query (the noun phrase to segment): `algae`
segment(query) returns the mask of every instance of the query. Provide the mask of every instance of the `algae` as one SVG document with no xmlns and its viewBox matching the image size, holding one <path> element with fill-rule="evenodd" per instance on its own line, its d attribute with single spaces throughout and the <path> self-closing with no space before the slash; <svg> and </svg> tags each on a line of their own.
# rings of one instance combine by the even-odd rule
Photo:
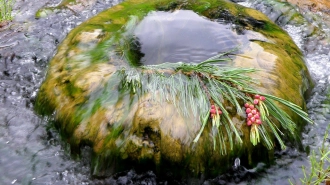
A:
<svg viewBox="0 0 330 185">
<path fill-rule="evenodd" d="M 141 53 L 138 53 L 139 45 L 126 35 L 130 29 L 127 24 L 135 25 L 152 11 L 174 11 L 180 9 L 191 10 L 212 20 L 223 19 L 227 22 L 231 22 L 239 26 L 238 30 L 253 30 L 263 34 L 271 42 L 251 42 L 265 49 L 265 56 L 274 56 L 273 67 L 278 70 L 274 73 L 265 70 L 271 66 L 258 66 L 264 79 L 265 88 L 259 87 L 265 92 L 269 92 L 304 107 L 303 93 L 311 84 L 302 84 L 303 81 L 310 82 L 310 77 L 302 59 L 302 54 L 298 48 L 284 31 L 260 12 L 225 1 L 214 0 L 204 1 L 183 1 L 161 0 L 154 1 L 140 0 L 129 0 L 103 12 L 80 25 L 69 33 L 67 37 L 60 45 L 57 53 L 51 61 L 47 76 L 39 91 L 35 107 L 37 112 L 43 115 L 50 115 L 54 113 L 57 124 L 63 134 L 67 137 L 72 148 L 79 148 L 82 144 L 87 144 L 93 147 L 92 174 L 97 175 L 104 175 L 133 166 L 137 167 L 142 164 L 152 164 L 159 173 L 165 174 L 166 170 L 177 171 L 177 176 L 197 176 L 201 173 L 213 176 L 226 171 L 230 167 L 235 158 L 240 157 L 243 165 L 252 165 L 261 161 L 271 162 L 273 158 L 273 150 L 268 151 L 261 143 L 254 148 L 249 141 L 249 130 L 244 124 L 244 118 L 238 115 L 230 105 L 226 105 L 232 116 L 237 128 L 240 128 L 240 134 L 245 142 L 241 145 L 230 146 L 229 142 L 225 147 L 228 154 L 224 155 L 214 150 L 213 141 L 209 135 L 212 131 L 211 125 L 207 125 L 198 143 L 192 144 L 193 139 L 197 134 L 201 126 L 193 117 L 187 118 L 181 115 L 171 103 L 161 103 L 149 94 L 143 94 L 135 93 L 120 83 L 120 69 L 124 67 L 134 68 L 140 65 Z M 274 78 L 270 81 L 266 81 L 269 76 Z M 295 117 L 296 122 L 301 125 L 300 121 Z M 228 142 L 230 135 L 225 135 Z"/>
</svg>

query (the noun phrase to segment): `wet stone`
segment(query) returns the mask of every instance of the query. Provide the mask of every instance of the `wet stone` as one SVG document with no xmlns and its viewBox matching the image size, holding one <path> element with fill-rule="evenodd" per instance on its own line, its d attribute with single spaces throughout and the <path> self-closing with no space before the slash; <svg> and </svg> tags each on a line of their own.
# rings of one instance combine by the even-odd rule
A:
<svg viewBox="0 0 330 185">
<path fill-rule="evenodd" d="M 98 168 L 92 168 L 95 175 L 104 176 L 115 173 L 116 169 L 111 167 L 112 163 L 104 163 L 114 156 L 119 156 L 114 160 L 130 168 L 130 164 L 140 169 L 150 165 L 154 170 L 161 169 L 158 173 L 166 175 L 170 171 L 188 166 L 190 170 L 179 170 L 174 176 L 181 174 L 190 173 L 196 176 L 203 172 L 217 174 L 221 171 L 226 171 L 225 166 L 232 166 L 235 158 L 239 157 L 242 164 L 252 164 L 254 159 L 260 162 L 258 157 L 249 158 L 247 154 L 239 153 L 240 147 L 235 145 L 235 151 L 227 155 L 213 152 L 212 141 L 209 140 L 210 129 L 206 129 L 203 133 L 200 140 L 192 147 L 193 141 L 201 126 L 198 122 L 199 116 L 184 117 L 171 102 L 164 102 L 152 99 L 150 94 L 137 95 L 133 93 L 123 92 L 118 81 L 117 70 L 127 66 L 133 69 L 142 65 L 151 64 L 159 64 L 163 62 L 195 62 L 204 60 L 218 53 L 241 46 L 230 64 L 235 67 L 251 67 L 260 69 L 259 73 L 250 75 L 263 80 L 256 88 L 260 91 L 291 100 L 301 106 L 305 105 L 304 99 L 301 93 L 309 88 L 309 76 L 298 48 L 284 31 L 278 28 L 263 15 L 255 11 L 248 10 L 252 14 L 239 16 L 231 13 L 238 11 L 233 4 L 221 2 L 225 6 L 226 11 L 210 10 L 221 13 L 206 14 L 192 2 L 191 6 L 182 5 L 182 10 L 165 12 L 147 10 L 144 15 L 137 14 L 141 9 L 130 9 L 130 14 L 137 10 L 136 16 L 127 17 L 127 7 L 133 6 L 136 1 L 130 1 L 108 10 L 81 24 L 71 32 L 58 49 L 50 64 L 48 75 L 40 89 L 36 103 L 42 114 L 51 114 L 56 111 L 57 126 L 69 137 L 68 141 L 73 149 L 83 144 L 89 144 L 93 149 L 93 156 L 97 158 L 92 165 Z M 248 129 L 242 125 L 244 118 L 240 117 L 232 106 L 225 105 L 235 125 L 242 130 L 239 134 L 248 143 L 250 142 L 247 136 Z M 258 156 L 267 158 L 272 151 L 254 149 L 248 145 L 243 145 L 244 151 L 256 150 L 267 152 Z M 277 30 L 263 30 L 264 25 L 270 25 Z M 142 1 L 137 6 L 147 6 L 152 2 Z M 121 12 L 122 17 L 116 17 L 115 12 Z M 128 58 L 121 57 L 123 53 L 128 53 Z M 151 4 L 154 10 L 158 8 L 157 4 Z M 172 7 L 164 7 L 159 5 L 161 10 Z M 208 162 L 204 161 L 204 156 L 208 156 Z M 229 22 L 240 18 L 237 22 Z M 293 74 L 305 74 L 299 76 Z M 244 26 L 236 23 L 241 22 Z"/>
</svg>

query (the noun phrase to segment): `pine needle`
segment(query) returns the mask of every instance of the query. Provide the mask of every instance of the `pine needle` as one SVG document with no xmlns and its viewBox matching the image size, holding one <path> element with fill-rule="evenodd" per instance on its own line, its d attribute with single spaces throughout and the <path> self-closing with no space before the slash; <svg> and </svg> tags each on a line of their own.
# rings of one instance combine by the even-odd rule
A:
<svg viewBox="0 0 330 185">
<path fill-rule="evenodd" d="M 166 102 L 171 103 L 177 108 L 182 116 L 187 117 L 193 117 L 200 121 L 200 129 L 193 142 L 197 143 L 208 123 L 212 123 L 211 132 L 214 150 L 218 147 L 221 154 L 226 154 L 228 143 L 231 151 L 235 145 L 244 143 L 240 136 L 240 130 L 236 127 L 224 105 L 225 102 L 236 109 L 236 112 L 240 115 L 244 115 L 241 102 L 253 102 L 252 96 L 258 94 L 266 97 L 265 101 L 261 101 L 257 107 L 260 113 L 262 124 L 258 125 L 253 124 L 250 131 L 250 138 L 253 146 L 262 141 L 268 149 L 272 149 L 274 145 L 272 140 L 274 136 L 280 144 L 281 148 L 285 148 L 285 145 L 281 138 L 287 130 L 291 135 L 295 135 L 296 125 L 289 115 L 277 106 L 274 101 L 284 105 L 309 123 L 314 123 L 303 110 L 298 106 L 290 102 L 272 95 L 261 93 L 250 87 L 251 83 L 259 83 L 246 74 L 256 72 L 256 69 L 250 68 L 241 68 L 223 67 L 219 66 L 219 62 L 227 62 L 232 60 L 228 56 L 238 48 L 234 48 L 233 50 L 223 53 L 217 55 L 199 63 L 185 63 L 181 62 L 173 63 L 164 63 L 157 65 L 147 65 L 134 68 L 122 68 L 119 73 L 120 78 L 124 87 L 134 94 L 145 93 L 152 93 L 153 99 L 162 103 Z M 215 115 L 211 116 L 210 111 L 211 104 L 219 108 Z M 280 128 L 273 121 L 280 123 Z M 221 110 L 222 114 L 218 111 Z"/>
</svg>

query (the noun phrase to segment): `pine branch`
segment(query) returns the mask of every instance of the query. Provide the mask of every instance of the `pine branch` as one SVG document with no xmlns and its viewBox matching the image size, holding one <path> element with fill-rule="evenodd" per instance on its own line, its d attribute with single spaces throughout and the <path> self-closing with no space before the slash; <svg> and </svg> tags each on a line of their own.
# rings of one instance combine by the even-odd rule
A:
<svg viewBox="0 0 330 185">
<path fill-rule="evenodd" d="M 251 105 L 256 104 L 252 108 L 254 112 L 260 114 L 260 121 L 247 122 L 247 125 L 252 124 L 250 132 L 250 138 L 253 145 L 258 144 L 261 140 L 269 150 L 274 147 L 272 137 L 273 136 L 279 141 L 281 148 L 285 148 L 285 145 L 281 138 L 284 132 L 280 129 L 288 130 L 291 135 L 295 134 L 296 126 L 289 115 L 277 106 L 274 102 L 275 101 L 284 105 L 308 122 L 313 123 L 306 113 L 298 106 L 290 102 L 272 95 L 262 93 L 250 88 L 250 83 L 258 83 L 246 74 L 256 72 L 256 69 L 246 68 L 248 69 L 240 68 L 222 67 L 218 66 L 219 62 L 227 62 L 232 59 L 228 57 L 235 49 L 228 52 L 222 53 L 199 63 L 185 63 L 181 62 L 173 63 L 164 63 L 157 65 L 148 65 L 130 69 L 123 68 L 120 71 L 124 87 L 128 89 L 133 93 L 152 93 L 154 100 L 158 100 L 160 103 L 167 102 L 172 103 L 179 111 L 183 116 L 188 117 L 192 116 L 200 121 L 201 127 L 193 142 L 196 143 L 199 139 L 208 123 L 212 122 L 211 133 L 213 136 L 213 146 L 215 150 L 218 146 L 221 154 L 226 154 L 227 141 L 231 150 L 235 144 L 242 144 L 243 142 L 237 129 L 223 103 L 228 104 L 234 108 L 238 114 L 242 115 L 243 111 L 241 102 L 250 102 Z M 252 99 L 258 94 L 264 96 L 264 99 Z M 280 123 L 281 129 L 273 122 L 274 119 Z M 243 108 L 246 112 L 248 117 L 247 108 Z"/>
</svg>

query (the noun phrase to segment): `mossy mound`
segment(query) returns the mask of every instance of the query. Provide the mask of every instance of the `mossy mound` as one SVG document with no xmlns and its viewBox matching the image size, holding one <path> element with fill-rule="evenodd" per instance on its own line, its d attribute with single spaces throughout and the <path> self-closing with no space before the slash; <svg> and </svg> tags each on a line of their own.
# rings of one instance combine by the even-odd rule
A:
<svg viewBox="0 0 330 185">
<path fill-rule="evenodd" d="M 36 103 L 36 110 L 43 115 L 55 115 L 56 124 L 71 146 L 73 151 L 79 151 L 79 147 L 83 145 L 90 145 L 93 149 L 93 174 L 102 175 L 133 167 L 142 168 L 153 168 L 164 175 L 168 170 L 179 176 L 206 174 L 212 176 L 225 171 L 232 165 L 235 158 L 240 157 L 243 165 L 252 165 L 257 162 L 271 162 L 273 155 L 273 150 L 268 150 L 261 144 L 254 146 L 250 143 L 249 128 L 245 123 L 245 117 L 237 113 L 228 102 L 224 104 L 244 143 L 231 146 L 229 142 L 224 147 L 227 152 L 224 154 L 214 149 L 211 133 L 211 125 L 206 127 L 197 143 L 192 143 L 202 126 L 197 116 L 184 116 L 173 103 L 158 101 L 152 93 L 139 94 L 124 88 L 118 71 L 124 68 L 133 70 L 139 67 L 141 55 L 132 45 L 132 27 L 136 26 L 146 16 L 154 11 L 191 10 L 200 15 L 213 20 L 222 20 L 226 23 L 235 24 L 236 38 L 229 37 L 234 40 L 245 38 L 247 42 L 237 41 L 243 45 L 229 65 L 243 67 L 253 67 L 261 70 L 251 75 L 260 81 L 260 85 L 254 85 L 257 90 L 283 98 L 305 108 L 304 94 L 310 86 L 310 79 L 300 51 L 287 34 L 261 13 L 226 1 L 213 0 L 205 1 L 181 1 L 161 0 L 157 1 L 137 0 L 129 0 L 99 14 L 72 30 L 60 46 L 57 53 L 51 61 L 47 76 L 40 89 Z M 298 125 L 298 135 L 302 125 L 301 120 L 288 109 L 284 108 Z M 226 138 L 231 137 L 238 139 L 233 136 L 226 135 Z"/>
</svg>

